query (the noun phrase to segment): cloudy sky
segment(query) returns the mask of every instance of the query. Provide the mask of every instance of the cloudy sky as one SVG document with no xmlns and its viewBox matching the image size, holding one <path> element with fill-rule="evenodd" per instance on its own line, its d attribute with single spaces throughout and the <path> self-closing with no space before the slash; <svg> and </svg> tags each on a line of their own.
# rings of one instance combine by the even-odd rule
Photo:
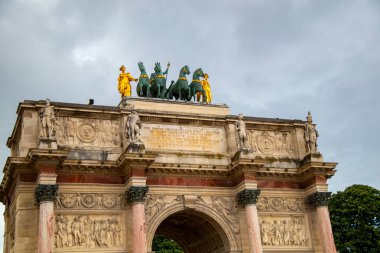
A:
<svg viewBox="0 0 380 253">
<path fill-rule="evenodd" d="M 233 114 L 241 113 L 252 116 L 297 119 L 304 119 L 310 109 L 320 134 L 319 148 L 326 161 L 339 162 L 337 174 L 330 180 L 330 190 L 335 192 L 353 184 L 366 184 L 380 189 L 380 167 L 377 160 L 380 154 L 380 133 L 379 127 L 380 91 L 380 1 L 282 0 L 232 1 L 228 0 L 194 1 L 132 1 L 8 0 L 0 0 L 0 106 L 1 110 L 0 135 L 0 165 L 4 164 L 9 152 L 5 144 L 15 123 L 17 106 L 20 101 L 50 98 L 54 101 L 87 103 L 89 98 L 94 98 L 96 104 L 117 105 L 119 101 L 116 85 L 119 65 L 124 64 L 133 75 L 139 76 L 137 61 L 143 61 L 148 71 L 152 71 L 154 62 L 160 61 L 164 66 L 168 60 L 172 64 L 168 79 L 175 79 L 182 65 L 189 65 L 191 71 L 200 66 L 209 74 L 214 96 L 214 103 L 228 103 Z"/>
</svg>

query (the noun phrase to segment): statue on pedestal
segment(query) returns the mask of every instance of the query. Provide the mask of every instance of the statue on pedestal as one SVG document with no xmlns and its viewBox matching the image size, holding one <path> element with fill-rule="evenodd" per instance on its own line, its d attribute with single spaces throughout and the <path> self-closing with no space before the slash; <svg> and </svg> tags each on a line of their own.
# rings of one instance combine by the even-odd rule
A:
<svg viewBox="0 0 380 253">
<path fill-rule="evenodd" d="M 308 111 L 307 122 L 305 125 L 305 137 L 307 152 L 310 153 L 316 153 L 317 151 L 317 139 L 319 136 L 319 134 L 315 127 L 315 126 L 312 122 L 312 116 L 310 112 L 309 113 Z"/>
<path fill-rule="evenodd" d="M 54 127 L 55 121 L 55 117 L 54 110 L 53 106 L 50 105 L 50 100 L 48 99 L 47 98 L 45 108 L 40 109 L 40 120 L 41 124 L 40 133 L 40 138 L 42 139 L 46 139 L 55 140 L 56 136 L 55 125 Z"/>
<path fill-rule="evenodd" d="M 238 116 L 238 121 L 235 122 L 235 126 L 238 140 L 239 148 L 242 151 L 250 152 L 251 150 L 250 144 L 249 144 L 246 131 L 246 125 L 244 121 L 243 120 L 243 116 L 244 115 L 240 114 Z"/>
<path fill-rule="evenodd" d="M 118 90 L 121 95 L 121 98 L 126 97 L 130 97 L 132 94 L 131 86 L 130 81 L 138 81 L 138 79 L 133 77 L 129 72 L 126 73 L 125 71 L 126 69 L 124 65 L 123 64 L 120 68 L 121 73 L 119 74 L 118 81 Z"/>
<path fill-rule="evenodd" d="M 129 144 L 127 148 L 127 152 L 128 152 L 135 153 L 133 152 L 141 153 L 145 151 L 145 147 L 141 140 L 140 139 L 140 131 L 142 127 L 141 121 L 139 117 L 135 108 L 132 108 L 132 112 L 128 115 L 126 125 L 126 133 Z"/>
</svg>

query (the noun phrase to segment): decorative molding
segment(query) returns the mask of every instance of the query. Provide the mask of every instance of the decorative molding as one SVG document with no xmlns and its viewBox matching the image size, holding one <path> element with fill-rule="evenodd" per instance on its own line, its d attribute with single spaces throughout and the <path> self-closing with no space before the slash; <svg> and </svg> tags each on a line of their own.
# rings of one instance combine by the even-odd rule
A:
<svg viewBox="0 0 380 253">
<path fill-rule="evenodd" d="M 110 216 L 104 215 L 66 215 L 58 214 L 56 215 L 55 244 L 55 249 L 78 249 L 89 248 L 93 249 L 106 248 L 117 248 L 121 247 L 123 243 L 122 230 L 123 224 L 119 215 L 114 215 Z"/>
<path fill-rule="evenodd" d="M 255 190 L 249 189 L 245 189 L 237 194 L 237 201 L 239 204 L 240 205 L 247 205 L 256 204 L 258 197 L 261 191 L 262 190 L 257 189 Z"/>
<path fill-rule="evenodd" d="M 306 211 L 305 202 L 306 201 L 302 198 L 296 198 L 276 197 L 259 197 L 257 203 L 257 207 L 258 211 L 267 212 L 302 212 Z"/>
<path fill-rule="evenodd" d="M 38 205 L 39 203 L 46 201 L 51 202 L 55 202 L 55 199 L 57 195 L 58 189 L 58 185 L 44 184 L 38 184 L 36 189 L 35 192 L 35 199 Z"/>
<path fill-rule="evenodd" d="M 260 231 L 262 243 L 263 247 L 277 247 L 281 248 L 288 247 L 308 247 L 310 244 L 310 240 L 307 229 L 305 217 L 303 216 L 279 217 L 270 216 L 268 217 L 259 217 L 260 223 Z"/>
<path fill-rule="evenodd" d="M 60 193 L 56 199 L 56 207 L 59 209 L 120 209 L 124 207 L 123 194 L 103 193 Z"/>
<path fill-rule="evenodd" d="M 306 202 L 310 205 L 314 207 L 326 206 L 328 205 L 328 201 L 331 196 L 332 193 L 330 192 L 316 192 L 307 197 L 307 198 Z"/>
<path fill-rule="evenodd" d="M 128 203 L 132 203 L 144 202 L 146 197 L 146 193 L 148 192 L 149 188 L 148 186 L 143 186 L 137 187 L 139 186 L 131 186 L 126 192 L 125 194 L 126 200 Z"/>
</svg>

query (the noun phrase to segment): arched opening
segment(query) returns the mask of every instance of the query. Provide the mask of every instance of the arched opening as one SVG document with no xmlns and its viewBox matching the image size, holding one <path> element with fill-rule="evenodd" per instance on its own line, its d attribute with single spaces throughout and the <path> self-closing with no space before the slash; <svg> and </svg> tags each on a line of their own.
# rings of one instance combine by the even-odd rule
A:
<svg viewBox="0 0 380 253">
<path fill-rule="evenodd" d="M 170 215 L 160 223 L 154 235 L 163 235 L 175 241 L 183 248 L 186 253 L 199 253 L 208 252 L 212 253 L 229 252 L 230 248 L 229 242 L 226 234 L 223 229 L 215 220 L 203 213 L 190 209 L 177 212 Z"/>
</svg>

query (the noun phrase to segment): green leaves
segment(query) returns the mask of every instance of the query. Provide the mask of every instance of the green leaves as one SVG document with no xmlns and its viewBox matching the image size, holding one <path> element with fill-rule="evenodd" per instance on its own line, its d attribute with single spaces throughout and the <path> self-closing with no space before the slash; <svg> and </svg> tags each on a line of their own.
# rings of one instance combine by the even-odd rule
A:
<svg viewBox="0 0 380 253">
<path fill-rule="evenodd" d="M 184 253 L 183 249 L 173 240 L 161 235 L 155 235 L 153 241 L 152 250 L 156 252 L 157 253 Z"/>
<path fill-rule="evenodd" d="M 336 245 L 337 249 L 342 253 L 351 252 L 351 253 L 356 252 L 380 253 L 380 191 L 369 186 L 361 185 L 353 185 L 348 187 L 342 192 L 338 192 L 331 197 L 329 204 L 330 217 Z"/>
</svg>

